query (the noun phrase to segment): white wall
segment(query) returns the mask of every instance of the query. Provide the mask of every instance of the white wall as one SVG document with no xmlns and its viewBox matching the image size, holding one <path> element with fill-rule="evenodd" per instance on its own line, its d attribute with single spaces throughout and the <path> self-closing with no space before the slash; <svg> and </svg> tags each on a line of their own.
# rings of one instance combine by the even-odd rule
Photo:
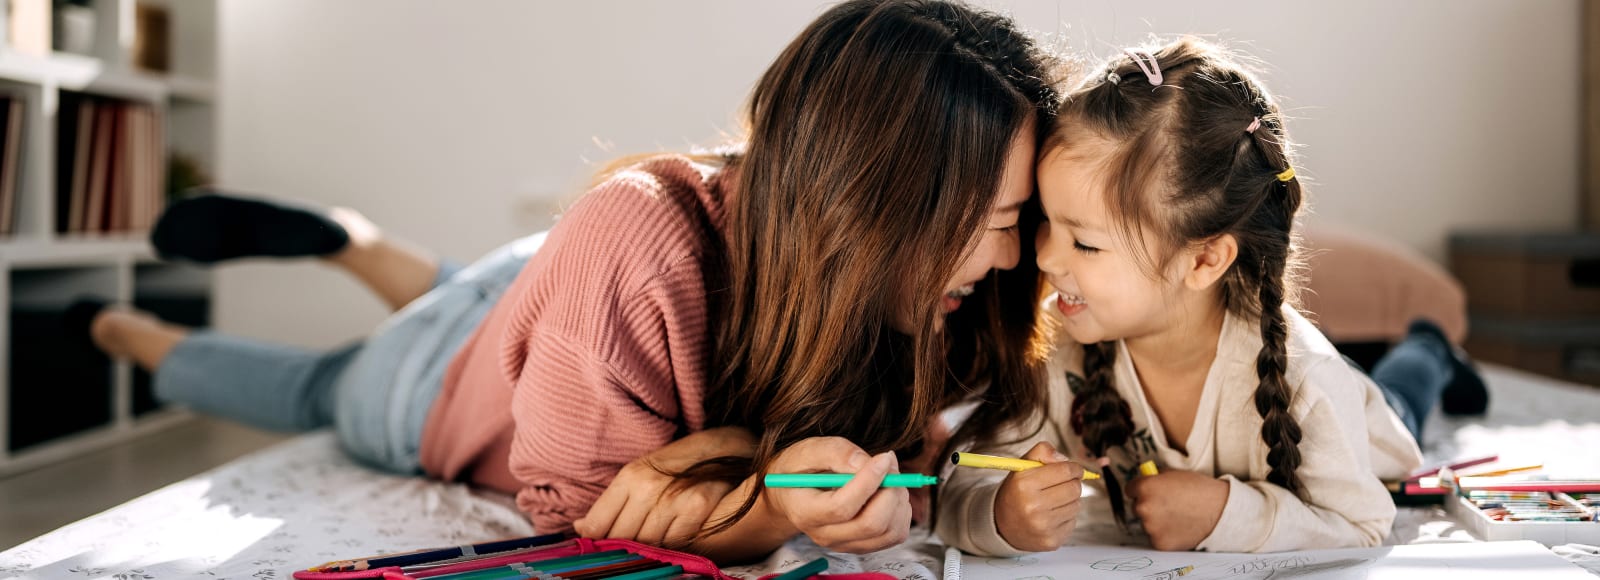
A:
<svg viewBox="0 0 1600 580">
<path fill-rule="evenodd" d="M 224 0 L 220 12 L 220 176 L 236 188 L 358 208 L 399 236 L 463 261 L 544 223 L 549 201 L 577 194 L 596 163 L 621 154 L 709 143 L 732 124 L 744 95 L 771 59 L 826 3 L 810 0 L 783 3 L 724 0 L 571 2 L 374 0 L 245 2 Z M 1305 147 L 1301 174 L 1313 178 L 1314 223 L 1340 223 L 1392 237 L 1442 260 L 1446 231 L 1466 227 L 1562 227 L 1577 224 L 1579 93 L 1579 0 L 1479 0 L 1272 2 L 1257 0 L 1224 3 L 995 0 L 987 4 L 1012 12 L 1026 27 L 1064 39 L 1064 47 L 1102 57 L 1153 34 L 1202 33 L 1230 42 L 1267 62 L 1263 77 L 1294 116 L 1289 130 Z M 382 318 L 383 308 L 353 283 L 327 268 L 310 265 L 259 264 L 224 268 L 218 282 L 218 324 L 225 330 L 321 347 L 360 335 Z"/>
</svg>

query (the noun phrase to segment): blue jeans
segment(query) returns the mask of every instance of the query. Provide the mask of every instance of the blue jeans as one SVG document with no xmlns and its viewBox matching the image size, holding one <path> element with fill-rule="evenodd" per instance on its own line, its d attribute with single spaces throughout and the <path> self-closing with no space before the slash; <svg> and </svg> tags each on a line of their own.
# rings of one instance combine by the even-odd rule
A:
<svg viewBox="0 0 1600 580">
<path fill-rule="evenodd" d="M 359 461 L 380 469 L 403 474 L 420 474 L 419 450 L 424 422 L 440 391 L 446 367 L 544 241 L 544 232 L 505 245 L 465 268 L 442 264 L 432 289 L 389 317 L 364 341 L 331 351 L 319 352 L 198 330 L 176 345 L 153 374 L 156 397 L 201 412 L 276 431 L 303 431 L 333 426 L 344 449 Z"/>
<path fill-rule="evenodd" d="M 1373 366 L 1370 376 L 1379 387 L 1388 403 L 1420 445 L 1424 420 L 1440 400 L 1443 392 L 1453 379 L 1456 371 L 1451 345 L 1441 337 L 1432 334 L 1411 332 Z"/>
</svg>

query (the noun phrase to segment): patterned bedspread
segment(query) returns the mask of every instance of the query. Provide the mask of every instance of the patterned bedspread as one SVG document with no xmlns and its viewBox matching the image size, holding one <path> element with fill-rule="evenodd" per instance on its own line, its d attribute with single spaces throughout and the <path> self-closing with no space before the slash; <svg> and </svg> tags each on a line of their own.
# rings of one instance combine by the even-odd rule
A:
<svg viewBox="0 0 1600 580">
<path fill-rule="evenodd" d="M 454 484 L 385 475 L 358 466 L 339 451 L 331 433 L 321 432 L 299 437 L 174 484 L 0 553 L 0 578 L 148 580 L 182 578 L 278 580 L 288 578 L 293 571 L 343 557 L 467 543 L 534 533 L 507 497 Z M 1503 458 L 1530 458 L 1562 470 L 1600 473 L 1600 389 L 1566 384 L 1492 366 L 1485 368 L 1494 398 L 1490 416 L 1476 421 L 1431 418 L 1425 445 L 1429 460 L 1499 452 Z M 883 571 L 906 579 L 933 580 L 940 574 L 943 549 L 919 533 L 902 546 L 866 556 L 828 554 L 799 537 L 760 564 L 729 569 L 732 574 L 752 578 L 824 555 L 830 557 L 830 572 Z M 1478 541 L 1439 508 L 1404 508 L 1395 524 L 1390 543 Z M 1553 551 L 1600 576 L 1600 550 L 1585 545 L 1554 546 Z M 1077 542 L 1094 542 L 1095 530 L 1081 530 Z"/>
</svg>

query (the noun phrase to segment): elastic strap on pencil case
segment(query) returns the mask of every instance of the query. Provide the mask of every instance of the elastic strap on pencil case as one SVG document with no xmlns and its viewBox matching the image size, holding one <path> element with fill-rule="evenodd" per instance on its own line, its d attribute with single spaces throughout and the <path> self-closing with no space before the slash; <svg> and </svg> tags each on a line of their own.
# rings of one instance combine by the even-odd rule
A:
<svg viewBox="0 0 1600 580">
<path fill-rule="evenodd" d="M 686 573 L 708 576 L 718 580 L 739 580 L 723 573 L 712 561 L 705 557 L 648 545 L 626 540 L 592 540 L 579 538 L 579 545 L 592 542 L 593 547 L 587 551 L 622 549 L 658 561 L 682 566 Z M 874 572 L 866 573 L 836 574 L 819 574 L 811 577 L 827 580 L 899 580 L 894 576 L 889 574 Z M 769 580 L 779 574 L 764 575 L 761 580 Z"/>
</svg>

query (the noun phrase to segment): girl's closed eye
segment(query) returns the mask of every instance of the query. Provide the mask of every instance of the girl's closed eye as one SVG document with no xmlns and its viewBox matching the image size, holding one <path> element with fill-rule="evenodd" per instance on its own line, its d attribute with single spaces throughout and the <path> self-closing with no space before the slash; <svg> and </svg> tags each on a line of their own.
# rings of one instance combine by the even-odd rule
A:
<svg viewBox="0 0 1600 580">
<path fill-rule="evenodd" d="M 1100 251 L 1100 249 L 1095 247 L 1089 246 L 1084 244 L 1080 241 L 1074 241 L 1073 245 L 1074 249 L 1084 254 L 1094 254 Z"/>
<path fill-rule="evenodd" d="M 1008 233 L 1016 231 L 1019 229 L 1019 224 L 1013 224 L 1009 226 L 999 227 L 990 227 L 991 231 L 994 231 L 1002 233 Z"/>
</svg>

